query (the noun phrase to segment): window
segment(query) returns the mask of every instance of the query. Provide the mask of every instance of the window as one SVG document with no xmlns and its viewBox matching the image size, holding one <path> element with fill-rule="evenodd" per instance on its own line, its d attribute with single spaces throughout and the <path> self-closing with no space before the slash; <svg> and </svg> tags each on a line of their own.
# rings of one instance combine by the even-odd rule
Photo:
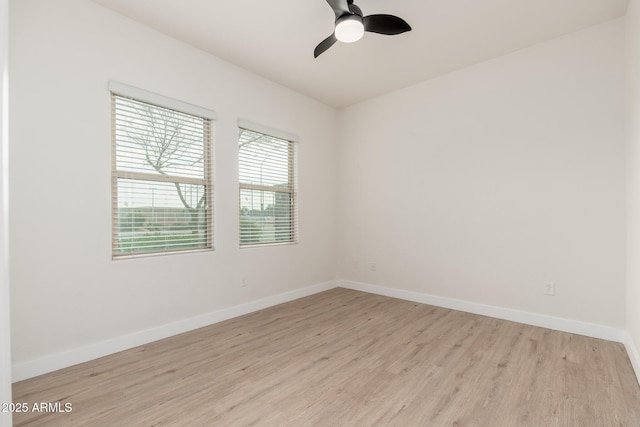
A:
<svg viewBox="0 0 640 427">
<path fill-rule="evenodd" d="M 170 253 L 189 250 L 213 249 L 212 229 L 211 148 L 213 113 L 207 110 L 117 83 L 110 83 L 112 112 L 112 254 L 114 258 L 144 254 Z"/>
<path fill-rule="evenodd" d="M 257 126 L 241 126 L 239 132 L 239 171 L 240 193 L 240 247 L 266 244 L 287 243 L 296 243 L 296 204 L 295 173 L 296 147 L 295 138 L 282 134 L 282 138 L 255 130 Z"/>
</svg>

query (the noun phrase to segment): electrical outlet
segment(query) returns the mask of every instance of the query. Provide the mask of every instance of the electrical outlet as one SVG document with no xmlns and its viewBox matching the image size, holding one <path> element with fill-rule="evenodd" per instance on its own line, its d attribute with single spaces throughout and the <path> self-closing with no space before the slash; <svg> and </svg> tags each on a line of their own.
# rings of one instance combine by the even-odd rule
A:
<svg viewBox="0 0 640 427">
<path fill-rule="evenodd" d="M 241 279 L 241 287 L 247 287 L 248 285 L 248 276 L 242 276 Z"/>
<path fill-rule="evenodd" d="M 543 293 L 546 295 L 551 296 L 555 296 L 555 284 L 554 282 L 546 281 L 544 283 L 544 288 Z"/>
<path fill-rule="evenodd" d="M 371 263 L 370 266 L 370 270 L 373 272 L 375 272 L 377 268 L 376 263 Z"/>
<path fill-rule="evenodd" d="M 353 264 L 353 269 L 358 270 L 359 268 L 359 263 L 358 261 L 354 261 Z"/>
</svg>

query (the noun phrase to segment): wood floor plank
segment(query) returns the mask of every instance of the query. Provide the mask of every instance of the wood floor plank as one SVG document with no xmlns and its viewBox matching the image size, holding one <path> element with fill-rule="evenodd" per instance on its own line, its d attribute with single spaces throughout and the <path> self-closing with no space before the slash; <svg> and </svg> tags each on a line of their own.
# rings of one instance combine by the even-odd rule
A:
<svg viewBox="0 0 640 427">
<path fill-rule="evenodd" d="M 180 426 L 189 425 L 254 426 L 466 426 L 470 427 L 555 426 L 640 426 L 640 389 L 625 350 L 621 344 L 345 289 L 335 289 L 14 384 L 14 403 L 59 402 L 73 404 L 72 413 L 14 413 L 14 426 Z"/>
</svg>

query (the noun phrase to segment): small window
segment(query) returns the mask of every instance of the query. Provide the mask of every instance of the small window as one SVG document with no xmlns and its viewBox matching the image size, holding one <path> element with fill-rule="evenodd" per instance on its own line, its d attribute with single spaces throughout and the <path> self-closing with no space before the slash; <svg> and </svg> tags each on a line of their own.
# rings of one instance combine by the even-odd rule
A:
<svg viewBox="0 0 640 427">
<path fill-rule="evenodd" d="M 239 131 L 240 230 L 240 247 L 259 245 L 296 242 L 296 190 L 295 185 L 296 155 L 296 145 L 294 141 L 273 136 L 250 129 L 241 127 Z"/>
<path fill-rule="evenodd" d="M 144 254 L 172 253 L 181 251 L 213 249 L 212 231 L 211 162 L 212 117 L 204 117 L 184 111 L 194 109 L 199 113 L 199 108 L 137 89 L 118 84 L 111 84 L 112 117 L 112 254 L 114 258 Z M 135 96 L 153 99 L 153 104 Z M 132 97 L 126 92 L 134 92 Z"/>
</svg>

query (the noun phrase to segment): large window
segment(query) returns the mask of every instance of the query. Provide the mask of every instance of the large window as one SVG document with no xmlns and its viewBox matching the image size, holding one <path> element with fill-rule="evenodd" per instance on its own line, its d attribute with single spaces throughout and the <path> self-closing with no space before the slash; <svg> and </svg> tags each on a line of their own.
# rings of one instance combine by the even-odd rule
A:
<svg viewBox="0 0 640 427">
<path fill-rule="evenodd" d="M 239 133 L 240 227 L 240 247 L 258 245 L 296 242 L 296 190 L 295 186 L 296 144 L 292 138 L 279 138 L 241 125 Z"/>
<path fill-rule="evenodd" d="M 212 229 L 211 148 L 213 113 L 191 105 L 116 83 L 110 83 L 112 110 L 112 253 L 114 258 L 143 254 L 175 252 L 189 250 L 213 249 Z"/>
</svg>

